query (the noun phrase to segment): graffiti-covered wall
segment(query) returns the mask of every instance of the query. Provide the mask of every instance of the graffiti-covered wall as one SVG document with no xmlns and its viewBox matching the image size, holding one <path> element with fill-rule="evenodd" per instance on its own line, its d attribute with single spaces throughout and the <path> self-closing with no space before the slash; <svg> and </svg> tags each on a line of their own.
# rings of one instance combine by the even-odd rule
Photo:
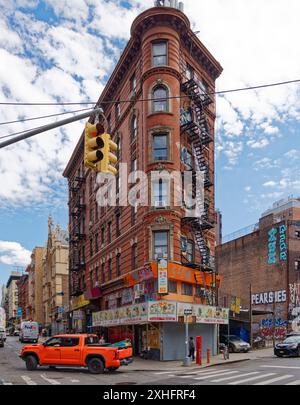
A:
<svg viewBox="0 0 300 405">
<path fill-rule="evenodd" d="M 290 296 L 289 305 L 289 314 L 288 314 L 290 325 L 291 323 L 291 329 L 296 332 L 300 332 L 300 283 L 294 283 L 289 285 L 289 298 Z"/>
</svg>

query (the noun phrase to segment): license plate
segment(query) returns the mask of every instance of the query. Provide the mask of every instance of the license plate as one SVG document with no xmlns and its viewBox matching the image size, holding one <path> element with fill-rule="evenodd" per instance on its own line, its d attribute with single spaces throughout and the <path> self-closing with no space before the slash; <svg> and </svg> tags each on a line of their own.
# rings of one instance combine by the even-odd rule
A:
<svg viewBox="0 0 300 405">
<path fill-rule="evenodd" d="M 280 354 L 284 354 L 285 353 L 282 349 L 280 352 Z"/>
</svg>

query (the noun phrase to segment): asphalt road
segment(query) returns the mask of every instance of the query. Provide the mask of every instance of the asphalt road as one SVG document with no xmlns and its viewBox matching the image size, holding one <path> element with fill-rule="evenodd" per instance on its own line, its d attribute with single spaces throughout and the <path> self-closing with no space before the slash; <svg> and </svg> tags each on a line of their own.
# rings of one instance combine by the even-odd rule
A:
<svg viewBox="0 0 300 405">
<path fill-rule="evenodd" d="M 23 361 L 18 356 L 21 346 L 17 338 L 9 337 L 4 349 L 0 348 L 0 385 L 121 385 L 169 385 L 173 386 L 190 385 L 300 385 L 300 358 L 279 359 L 273 356 L 255 360 L 206 368 L 197 370 L 183 368 L 177 371 L 159 371 L 147 370 L 146 366 L 144 371 L 136 371 L 123 367 L 115 373 L 106 372 L 102 375 L 91 375 L 84 369 L 59 368 L 52 370 L 46 367 L 39 368 L 33 372 L 28 372 Z"/>
</svg>

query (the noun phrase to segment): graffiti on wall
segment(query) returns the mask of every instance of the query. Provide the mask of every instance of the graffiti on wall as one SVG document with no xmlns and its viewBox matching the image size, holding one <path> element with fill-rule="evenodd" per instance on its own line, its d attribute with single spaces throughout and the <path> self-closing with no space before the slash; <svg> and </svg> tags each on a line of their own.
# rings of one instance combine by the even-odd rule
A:
<svg viewBox="0 0 300 405">
<path fill-rule="evenodd" d="M 300 332 L 300 284 L 298 284 L 294 283 L 289 285 L 290 300 L 289 307 L 289 320 L 291 323 L 292 330 L 296 332 Z"/>
<path fill-rule="evenodd" d="M 286 225 L 282 225 L 278 228 L 280 229 L 274 228 L 272 228 L 268 233 L 268 263 L 269 265 L 273 265 L 277 263 L 277 247 L 278 235 L 279 237 L 279 245 L 278 243 L 279 251 L 279 259 L 282 263 L 287 261 L 287 229 Z"/>
<path fill-rule="evenodd" d="M 274 321 L 273 318 L 267 318 L 261 320 L 260 328 L 260 332 L 261 336 L 268 340 L 272 339 L 274 333 L 275 339 L 280 340 L 281 340 L 285 339 L 288 329 L 288 322 L 281 318 L 276 318 Z"/>
</svg>

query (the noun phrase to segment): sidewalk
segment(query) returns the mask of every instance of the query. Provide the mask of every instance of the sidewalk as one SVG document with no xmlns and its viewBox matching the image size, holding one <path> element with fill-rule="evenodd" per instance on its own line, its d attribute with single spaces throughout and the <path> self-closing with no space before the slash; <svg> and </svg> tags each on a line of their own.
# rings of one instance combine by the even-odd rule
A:
<svg viewBox="0 0 300 405">
<path fill-rule="evenodd" d="M 129 371 L 152 371 L 156 372 L 173 371 L 182 371 L 183 369 L 192 370 L 215 366 L 241 362 L 251 360 L 268 357 L 269 358 L 274 356 L 272 347 L 267 349 L 257 350 L 247 353 L 230 353 L 230 359 L 225 361 L 222 354 L 211 358 L 210 364 L 207 364 L 206 359 L 203 359 L 203 366 L 198 366 L 195 362 L 189 367 L 183 367 L 182 361 L 173 361 L 161 362 L 141 359 L 137 357 L 132 364 L 125 368 Z"/>
</svg>

